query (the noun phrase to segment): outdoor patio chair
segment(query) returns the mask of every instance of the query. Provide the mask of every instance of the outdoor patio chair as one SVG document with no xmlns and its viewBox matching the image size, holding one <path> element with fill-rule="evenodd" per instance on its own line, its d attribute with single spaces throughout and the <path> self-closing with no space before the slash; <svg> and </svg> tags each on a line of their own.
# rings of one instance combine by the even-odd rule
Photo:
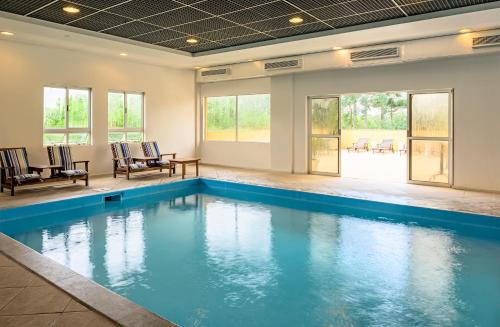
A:
<svg viewBox="0 0 500 327">
<path fill-rule="evenodd" d="M 389 152 L 394 152 L 394 140 L 392 139 L 384 139 L 382 142 L 372 149 L 374 154 L 375 153 L 377 152 L 380 153 Z"/>
<path fill-rule="evenodd" d="M 87 160 L 74 161 L 72 157 L 71 150 L 70 146 L 66 145 L 54 145 L 47 147 L 49 162 L 51 166 L 60 166 L 60 168 L 55 168 L 51 169 L 51 178 L 64 178 L 72 180 L 74 184 L 78 180 L 85 180 L 85 186 L 89 186 L 89 161 Z M 76 164 L 84 164 L 85 169 L 78 169 Z"/>
<path fill-rule="evenodd" d="M 348 151 L 350 152 L 352 151 L 357 152 L 362 150 L 365 151 L 369 151 L 368 145 L 369 147 L 369 142 L 368 138 L 359 138 L 357 142 L 355 143 L 350 147 L 348 147 Z"/>
<path fill-rule="evenodd" d="M 398 150 L 400 155 L 406 154 L 408 151 L 407 143 L 405 142 L 400 142 L 398 146 Z"/>
<path fill-rule="evenodd" d="M 150 142 L 142 142 L 141 144 L 143 152 L 145 157 L 153 157 L 157 159 L 147 161 L 148 166 L 153 167 L 159 167 L 163 168 L 172 169 L 175 174 L 175 164 L 170 163 L 168 159 L 163 158 L 171 155 L 174 160 L 176 157 L 176 153 L 166 153 L 162 154 L 160 150 L 156 141 L 152 141 Z"/>
<path fill-rule="evenodd" d="M 2 193 L 4 188 L 8 188 L 11 192 L 11 196 L 14 196 L 15 192 L 15 187 L 25 185 L 43 183 L 41 172 L 44 170 L 35 167 L 31 167 L 29 163 L 26 148 L 21 147 L 19 148 L 4 148 L 0 149 L 0 176 L 1 180 L 0 185 L 0 190 Z"/>
</svg>

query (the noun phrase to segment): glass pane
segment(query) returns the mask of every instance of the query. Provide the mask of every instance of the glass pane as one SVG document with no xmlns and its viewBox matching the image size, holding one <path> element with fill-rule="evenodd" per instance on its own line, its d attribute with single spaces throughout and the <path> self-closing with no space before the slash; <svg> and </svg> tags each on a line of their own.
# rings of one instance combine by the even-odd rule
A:
<svg viewBox="0 0 500 327">
<path fill-rule="evenodd" d="M 125 141 L 125 133 L 121 132 L 111 132 L 109 133 L 108 134 L 108 142 L 111 143 Z"/>
<path fill-rule="evenodd" d="M 210 97 L 206 98 L 206 140 L 231 141 L 236 141 L 236 96 L 228 96 L 226 97 Z"/>
<path fill-rule="evenodd" d="M 62 144 L 66 143 L 66 136 L 65 134 L 49 133 L 44 133 L 43 138 L 43 144 L 45 145 L 58 144 Z"/>
<path fill-rule="evenodd" d="M 311 112 L 311 120 L 312 134 L 337 135 L 339 134 L 339 98 L 329 98 L 327 99 L 312 99 L 311 104 L 312 105 Z"/>
<path fill-rule="evenodd" d="M 238 141 L 251 142 L 270 142 L 270 94 L 260 94 L 258 95 L 250 95 L 238 96 Z"/>
<path fill-rule="evenodd" d="M 142 114 L 143 98 L 142 94 L 127 94 L 127 128 L 142 128 Z"/>
<path fill-rule="evenodd" d="M 418 181 L 444 183 L 449 183 L 448 141 L 411 140 L 411 180 Z"/>
<path fill-rule="evenodd" d="M 139 132 L 131 132 L 127 133 L 127 141 L 134 142 L 141 142 L 143 139 L 143 133 Z"/>
<path fill-rule="evenodd" d="M 108 95 L 108 128 L 124 128 L 124 93 L 113 93 L 109 92 Z"/>
<path fill-rule="evenodd" d="M 311 165 L 311 170 L 314 172 L 318 172 L 334 174 L 339 174 L 339 138 L 331 138 L 311 137 L 311 150 L 312 156 Z"/>
<path fill-rule="evenodd" d="M 69 89 L 69 102 L 68 123 L 70 128 L 89 128 L 89 114 L 90 110 L 89 106 L 90 96 L 90 92 L 87 90 Z"/>
<path fill-rule="evenodd" d="M 70 133 L 69 136 L 68 143 L 71 144 L 89 144 L 90 137 L 89 133 Z"/>
<path fill-rule="evenodd" d="M 66 128 L 65 116 L 66 108 L 66 90 L 63 88 L 56 88 L 44 87 L 44 128 L 48 129 L 61 128 Z"/>
<path fill-rule="evenodd" d="M 412 95 L 412 136 L 435 137 L 447 137 L 449 125 L 448 123 L 449 109 L 449 93 L 437 93 L 435 94 L 418 94 Z"/>
</svg>

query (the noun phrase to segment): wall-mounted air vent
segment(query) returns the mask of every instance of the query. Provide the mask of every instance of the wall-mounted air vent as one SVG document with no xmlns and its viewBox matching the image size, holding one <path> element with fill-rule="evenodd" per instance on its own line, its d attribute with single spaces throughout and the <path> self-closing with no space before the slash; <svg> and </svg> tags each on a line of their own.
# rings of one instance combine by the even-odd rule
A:
<svg viewBox="0 0 500 327">
<path fill-rule="evenodd" d="M 492 36 L 487 36 L 477 37 L 473 38 L 473 48 L 478 48 L 494 46 L 500 46 L 500 35 L 490 35 Z"/>
<path fill-rule="evenodd" d="M 292 59 L 281 59 L 265 62 L 264 66 L 264 70 L 267 71 L 279 70 L 284 69 L 297 68 L 301 68 L 302 66 L 302 59 L 300 58 L 294 58 Z"/>
<path fill-rule="evenodd" d="M 202 77 L 219 76 L 230 75 L 231 73 L 231 69 L 229 68 L 215 68 L 217 69 L 213 69 L 205 70 L 201 71 L 201 75 Z"/>
<path fill-rule="evenodd" d="M 350 53 L 351 62 L 357 61 L 372 60 L 390 58 L 395 58 L 400 56 L 400 52 L 398 47 L 392 47 L 390 48 L 383 48 L 370 50 L 354 51 Z"/>
</svg>

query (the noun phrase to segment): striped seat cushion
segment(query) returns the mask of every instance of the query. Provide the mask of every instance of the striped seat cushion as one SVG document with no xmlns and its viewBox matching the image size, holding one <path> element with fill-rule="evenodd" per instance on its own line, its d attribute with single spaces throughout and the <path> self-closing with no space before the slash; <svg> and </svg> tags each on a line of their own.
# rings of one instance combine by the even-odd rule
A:
<svg viewBox="0 0 500 327">
<path fill-rule="evenodd" d="M 57 165 L 61 166 L 63 170 L 68 171 L 74 169 L 72 157 L 71 152 L 71 148 L 66 145 L 58 145 L 56 146 L 51 146 L 47 147 L 49 157 L 49 161 L 51 165 Z"/>
<path fill-rule="evenodd" d="M 87 171 L 80 169 L 73 169 L 71 170 L 67 170 L 61 171 L 61 173 L 62 175 L 67 177 L 78 176 L 85 176 L 88 174 Z"/>
<path fill-rule="evenodd" d="M 112 143 L 110 144 L 114 160 L 115 159 L 119 159 L 118 162 L 118 166 L 122 168 L 126 168 L 129 162 L 131 162 L 131 154 L 128 143 L 121 143 L 115 142 L 117 143 Z"/>
<path fill-rule="evenodd" d="M 13 176 L 11 176 L 11 169 L 6 169 L 6 177 L 11 178 L 16 176 L 27 175 L 32 173 L 28 170 L 29 165 L 27 153 L 25 148 L 16 148 L 12 149 L 7 149 L 0 151 L 0 163 L 3 168 L 13 167 L 14 171 L 13 172 Z"/>
<path fill-rule="evenodd" d="M 24 182 L 35 180 L 40 180 L 41 178 L 42 177 L 38 174 L 23 174 L 19 175 L 13 176 L 16 181 L 21 183 Z"/>
<path fill-rule="evenodd" d="M 137 169 L 143 169 L 147 167 L 147 165 L 143 163 L 134 163 L 129 165 L 132 170 Z"/>
</svg>

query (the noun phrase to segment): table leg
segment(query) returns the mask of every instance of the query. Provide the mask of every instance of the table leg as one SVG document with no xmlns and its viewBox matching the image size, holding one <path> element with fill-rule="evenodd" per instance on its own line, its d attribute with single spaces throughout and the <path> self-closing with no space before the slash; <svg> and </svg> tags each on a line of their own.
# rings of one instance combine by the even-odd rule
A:
<svg viewBox="0 0 500 327">
<path fill-rule="evenodd" d="M 186 169 L 186 165 L 184 162 L 182 165 L 182 179 L 185 179 Z"/>
<path fill-rule="evenodd" d="M 196 162 L 196 175 L 198 178 L 199 174 L 199 164 L 197 160 Z"/>
</svg>

